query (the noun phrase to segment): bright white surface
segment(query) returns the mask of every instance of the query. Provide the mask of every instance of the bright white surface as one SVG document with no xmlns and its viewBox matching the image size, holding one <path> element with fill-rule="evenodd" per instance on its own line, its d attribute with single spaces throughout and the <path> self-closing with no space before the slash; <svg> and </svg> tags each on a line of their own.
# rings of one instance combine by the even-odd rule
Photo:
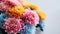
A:
<svg viewBox="0 0 60 34">
<path fill-rule="evenodd" d="M 46 17 L 45 26 L 44 32 L 40 33 L 43 34 L 60 34 L 60 0 L 27 0 L 29 1 L 33 3 L 34 3 L 39 6 L 39 8 L 45 12 L 46 13 Z M 39 32 L 38 34 L 40 34 Z"/>
</svg>

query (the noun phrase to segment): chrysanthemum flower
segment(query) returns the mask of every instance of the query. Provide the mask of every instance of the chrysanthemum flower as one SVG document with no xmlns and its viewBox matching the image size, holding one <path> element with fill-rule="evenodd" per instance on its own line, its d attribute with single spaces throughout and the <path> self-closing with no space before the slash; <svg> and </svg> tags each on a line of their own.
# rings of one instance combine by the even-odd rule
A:
<svg viewBox="0 0 60 34">
<path fill-rule="evenodd" d="M 2 10 L 6 10 L 11 7 L 16 6 L 22 6 L 21 3 L 23 1 L 19 0 L 0 0 L 0 9 Z"/>
<path fill-rule="evenodd" d="M 10 18 L 6 19 L 5 23 L 3 25 L 3 29 L 5 29 L 5 32 L 10 33 L 16 33 L 22 29 L 24 25 L 22 20 L 20 19 L 13 18 Z"/>
<path fill-rule="evenodd" d="M 31 24 L 26 24 L 22 30 L 19 32 L 22 34 L 35 34 L 36 29 L 35 26 L 29 25 Z"/>
<path fill-rule="evenodd" d="M 28 24 L 34 25 L 38 24 L 39 20 L 39 17 L 36 12 L 32 10 L 26 9 L 24 14 L 23 15 L 24 20 L 25 18 L 25 23 L 30 23 Z"/>
<path fill-rule="evenodd" d="M 17 17 L 22 17 L 22 15 L 24 12 L 24 11 L 23 7 L 15 6 L 11 8 L 7 11 L 7 14 L 9 14 L 9 16 L 19 18 Z"/>
</svg>

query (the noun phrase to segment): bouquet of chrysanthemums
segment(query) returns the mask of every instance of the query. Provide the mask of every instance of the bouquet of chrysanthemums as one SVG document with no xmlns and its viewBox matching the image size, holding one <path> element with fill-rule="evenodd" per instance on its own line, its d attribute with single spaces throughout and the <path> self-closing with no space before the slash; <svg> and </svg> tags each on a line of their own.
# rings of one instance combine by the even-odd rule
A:
<svg viewBox="0 0 60 34">
<path fill-rule="evenodd" d="M 43 21 L 45 18 L 45 14 L 40 10 L 39 9 L 36 5 L 28 2 L 26 2 L 22 0 L 0 0 L 0 34 L 35 34 L 36 29 L 39 27 L 41 31 L 43 31 L 43 27 L 44 25 Z"/>
</svg>

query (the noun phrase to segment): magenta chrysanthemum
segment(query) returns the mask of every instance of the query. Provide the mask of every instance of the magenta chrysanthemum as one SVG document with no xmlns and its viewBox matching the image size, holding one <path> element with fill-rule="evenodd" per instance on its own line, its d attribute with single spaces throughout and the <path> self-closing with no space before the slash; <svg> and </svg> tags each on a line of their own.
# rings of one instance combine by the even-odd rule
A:
<svg viewBox="0 0 60 34">
<path fill-rule="evenodd" d="M 3 26 L 3 30 L 4 28 L 6 32 L 9 33 L 16 33 L 22 29 L 24 24 L 23 25 L 23 21 L 20 19 L 13 18 L 10 18 L 6 19 L 6 20 Z"/>
<path fill-rule="evenodd" d="M 23 15 L 24 20 L 25 18 L 25 22 L 30 24 L 35 25 L 38 23 L 39 19 L 39 17 L 36 12 L 32 10 L 26 9 L 24 14 Z"/>
</svg>

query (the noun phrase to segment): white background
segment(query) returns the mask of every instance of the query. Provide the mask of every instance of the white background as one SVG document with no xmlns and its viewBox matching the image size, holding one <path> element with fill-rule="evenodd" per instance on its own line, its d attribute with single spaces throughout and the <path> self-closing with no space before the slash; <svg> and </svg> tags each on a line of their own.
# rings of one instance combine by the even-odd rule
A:
<svg viewBox="0 0 60 34">
<path fill-rule="evenodd" d="M 60 34 L 60 0 L 27 0 L 29 1 L 33 3 L 34 3 L 39 6 L 39 8 L 45 12 L 46 14 L 45 27 L 44 32 L 40 33 L 36 33 L 39 34 Z"/>
</svg>

